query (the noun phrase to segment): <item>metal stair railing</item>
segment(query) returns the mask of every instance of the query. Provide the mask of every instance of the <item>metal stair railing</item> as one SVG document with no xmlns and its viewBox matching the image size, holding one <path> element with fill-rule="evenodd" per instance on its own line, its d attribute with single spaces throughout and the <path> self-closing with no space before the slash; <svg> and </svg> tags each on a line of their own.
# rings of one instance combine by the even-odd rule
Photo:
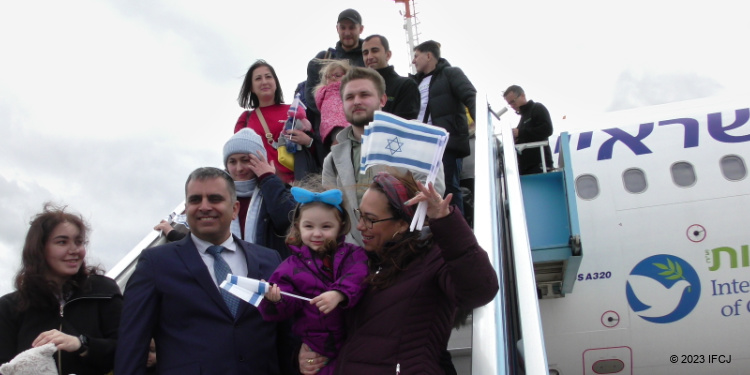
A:
<svg viewBox="0 0 750 375">
<path fill-rule="evenodd" d="M 548 370 L 532 260 L 524 210 L 519 173 L 511 126 L 499 126 L 499 116 L 487 105 L 486 114 L 478 114 L 476 119 L 475 172 L 475 201 L 489 203 L 476 205 L 474 215 L 475 233 L 482 247 L 488 251 L 501 283 L 501 288 L 494 302 L 473 311 L 472 374 L 547 374 Z"/>
</svg>

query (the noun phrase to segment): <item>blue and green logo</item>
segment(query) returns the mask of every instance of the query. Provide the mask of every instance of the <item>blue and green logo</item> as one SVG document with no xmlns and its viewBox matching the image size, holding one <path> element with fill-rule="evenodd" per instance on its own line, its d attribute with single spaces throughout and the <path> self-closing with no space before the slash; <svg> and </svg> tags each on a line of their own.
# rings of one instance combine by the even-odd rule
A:
<svg viewBox="0 0 750 375">
<path fill-rule="evenodd" d="M 626 286 L 626 294 L 628 302 L 632 310 L 645 320 L 654 323 L 670 323 L 681 319 L 688 315 L 696 306 L 700 297 L 701 287 L 699 278 L 693 267 L 686 261 L 674 255 L 658 254 L 647 258 L 638 263 L 629 274 Z"/>
</svg>

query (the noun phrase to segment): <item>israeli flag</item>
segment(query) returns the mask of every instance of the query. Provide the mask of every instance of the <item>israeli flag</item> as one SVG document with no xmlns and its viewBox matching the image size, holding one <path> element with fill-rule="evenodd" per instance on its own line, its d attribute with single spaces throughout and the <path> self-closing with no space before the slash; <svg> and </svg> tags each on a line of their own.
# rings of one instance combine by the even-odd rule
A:
<svg viewBox="0 0 750 375">
<path fill-rule="evenodd" d="M 264 295 L 270 288 L 270 283 L 251 278 L 228 274 L 225 281 L 232 284 L 236 285 L 257 294 Z"/>
<path fill-rule="evenodd" d="M 221 283 L 220 287 L 238 298 L 255 306 L 258 307 L 263 298 L 263 295 L 256 293 L 225 280 Z"/>
<path fill-rule="evenodd" d="M 425 173 L 427 177 L 425 184 L 435 182 L 444 151 L 448 141 L 449 134 L 445 129 L 411 120 L 407 120 L 381 111 L 375 111 L 373 121 L 366 127 L 362 139 L 360 169 L 361 175 L 372 165 L 381 164 L 408 169 L 413 171 Z M 417 208 L 412 222 L 409 230 L 421 230 L 426 216 L 426 202 L 420 202 Z"/>
<path fill-rule="evenodd" d="M 404 168 L 429 175 L 437 173 L 448 139 L 448 132 L 441 128 L 411 120 L 406 120 L 388 113 L 376 111 L 373 122 L 366 127 L 362 139 L 360 173 L 364 173 L 369 166 L 380 164 Z"/>
<path fill-rule="evenodd" d="M 226 290 L 233 295 L 246 302 L 258 307 L 265 294 L 270 288 L 271 284 L 267 282 L 251 278 L 228 274 L 226 279 L 221 283 L 220 288 Z M 293 294 L 281 291 L 281 294 L 295 298 L 301 299 L 307 301 L 311 299 L 304 297 Z"/>
</svg>

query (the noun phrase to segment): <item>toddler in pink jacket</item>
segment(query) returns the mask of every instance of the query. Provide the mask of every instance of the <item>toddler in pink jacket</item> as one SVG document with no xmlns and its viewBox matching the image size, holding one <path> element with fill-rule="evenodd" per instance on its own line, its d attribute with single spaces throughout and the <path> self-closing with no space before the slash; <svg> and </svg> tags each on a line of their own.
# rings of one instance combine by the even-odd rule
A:
<svg viewBox="0 0 750 375">
<path fill-rule="evenodd" d="M 342 129 L 349 126 L 344 114 L 343 105 L 340 93 L 341 80 L 351 67 L 347 60 L 329 60 L 321 70 L 321 83 L 314 89 L 316 104 L 321 114 L 320 129 L 320 135 L 323 142 L 328 145 L 336 144 L 335 135 Z"/>
</svg>

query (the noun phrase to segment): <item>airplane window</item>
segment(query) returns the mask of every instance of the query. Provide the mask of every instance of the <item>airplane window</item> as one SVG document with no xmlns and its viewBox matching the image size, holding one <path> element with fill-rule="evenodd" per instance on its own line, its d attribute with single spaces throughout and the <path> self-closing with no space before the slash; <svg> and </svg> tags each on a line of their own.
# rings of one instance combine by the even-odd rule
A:
<svg viewBox="0 0 750 375">
<path fill-rule="evenodd" d="M 579 176 L 576 180 L 576 187 L 577 195 L 582 199 L 593 199 L 598 196 L 599 190 L 597 179 L 592 175 L 587 174 Z"/>
<path fill-rule="evenodd" d="M 695 171 L 691 163 L 685 162 L 676 162 L 671 167 L 671 172 L 672 178 L 675 184 L 682 187 L 689 187 L 695 184 L 696 180 L 696 176 Z"/>
<path fill-rule="evenodd" d="M 744 161 L 738 156 L 734 155 L 729 155 L 722 158 L 720 162 L 721 167 L 724 177 L 731 181 L 735 181 L 744 179 L 747 173 Z"/>
<path fill-rule="evenodd" d="M 632 168 L 626 170 L 623 174 L 623 180 L 625 188 L 628 192 L 635 193 L 640 193 L 644 192 L 647 188 L 647 184 L 645 174 L 642 170 L 636 168 Z"/>
</svg>

